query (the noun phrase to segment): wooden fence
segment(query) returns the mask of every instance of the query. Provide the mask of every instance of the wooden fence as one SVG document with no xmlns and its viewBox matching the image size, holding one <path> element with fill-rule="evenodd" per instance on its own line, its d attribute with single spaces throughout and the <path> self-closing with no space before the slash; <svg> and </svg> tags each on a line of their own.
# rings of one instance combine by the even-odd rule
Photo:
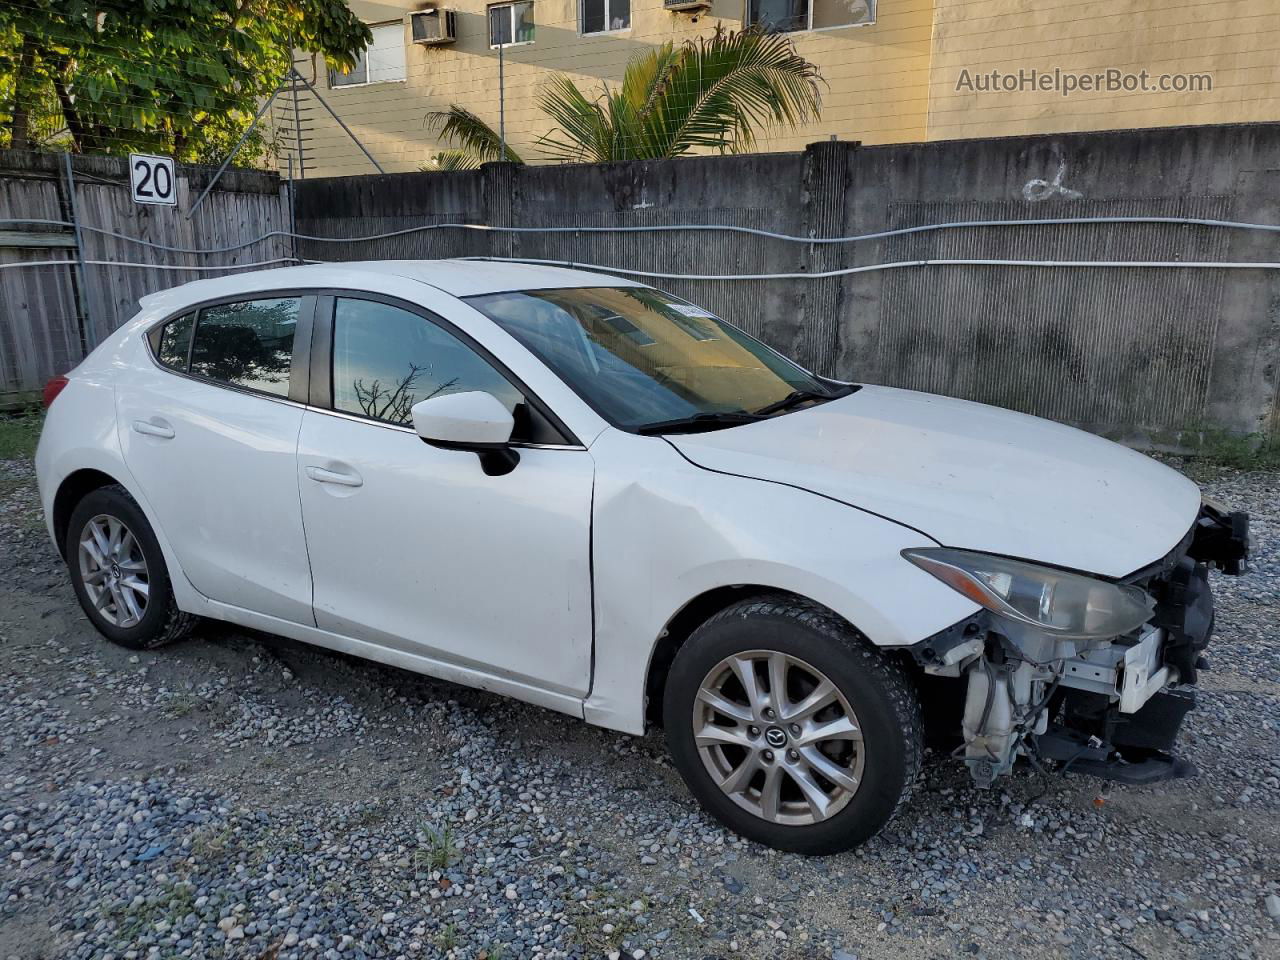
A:
<svg viewBox="0 0 1280 960">
<path fill-rule="evenodd" d="M 74 156 L 69 176 L 64 155 L 0 151 L 0 410 L 29 403 L 48 379 L 69 369 L 108 334 L 134 314 L 141 296 L 195 279 L 222 274 L 216 267 L 235 269 L 292 255 L 288 238 L 276 237 L 242 246 L 270 232 L 288 230 L 288 201 L 276 174 L 239 170 L 227 171 L 190 219 L 191 206 L 215 173 L 211 167 L 178 167 L 176 207 L 135 204 L 131 198 L 126 158 Z M 66 265 L 11 267 L 15 263 L 66 260 Z M 214 249 L 226 252 L 181 253 L 159 247 L 206 251 Z M 147 267 L 115 265 L 128 263 L 154 265 Z M 85 264 L 77 263 L 81 245 Z"/>
</svg>

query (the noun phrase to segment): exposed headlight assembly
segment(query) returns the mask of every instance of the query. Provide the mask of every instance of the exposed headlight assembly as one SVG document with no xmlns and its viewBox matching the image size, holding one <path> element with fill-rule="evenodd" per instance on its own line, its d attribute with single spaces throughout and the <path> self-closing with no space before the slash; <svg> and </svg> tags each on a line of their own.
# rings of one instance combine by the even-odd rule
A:
<svg viewBox="0 0 1280 960">
<path fill-rule="evenodd" d="M 1140 626 L 1152 616 L 1154 601 L 1140 588 L 1003 557 L 949 548 L 904 549 L 901 556 L 996 615 L 1066 638 L 1095 639 L 1123 635 Z"/>
</svg>

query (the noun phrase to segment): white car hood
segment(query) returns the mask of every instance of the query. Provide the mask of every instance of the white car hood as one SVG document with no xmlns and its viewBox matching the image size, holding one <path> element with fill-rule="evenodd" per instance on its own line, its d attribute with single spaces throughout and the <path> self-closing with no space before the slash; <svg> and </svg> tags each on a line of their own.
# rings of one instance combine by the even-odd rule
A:
<svg viewBox="0 0 1280 960">
<path fill-rule="evenodd" d="M 706 433 L 672 435 L 667 438 L 687 459 L 704 468 L 804 488 L 917 529 L 945 545 L 1016 557 L 1121 578 L 1163 557 L 1176 546 L 1194 522 L 1201 502 L 1198 487 L 1179 473 L 1129 449 L 1080 430 L 995 407 L 900 389 L 865 386 L 847 397 L 755 423 Z"/>
</svg>

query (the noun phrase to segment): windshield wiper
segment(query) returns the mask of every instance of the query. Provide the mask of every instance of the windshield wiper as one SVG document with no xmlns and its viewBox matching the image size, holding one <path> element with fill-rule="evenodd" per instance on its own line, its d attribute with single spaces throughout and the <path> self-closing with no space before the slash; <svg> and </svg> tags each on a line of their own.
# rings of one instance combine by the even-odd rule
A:
<svg viewBox="0 0 1280 960">
<path fill-rule="evenodd" d="M 766 405 L 754 411 L 756 416 L 765 416 L 787 410 L 804 402 L 816 400 L 824 401 L 834 399 L 836 395 L 830 393 L 807 390 L 796 390 L 779 400 Z"/>
<path fill-rule="evenodd" d="M 734 426 L 757 421 L 763 418 L 757 414 L 741 410 L 741 412 L 704 412 L 685 417 L 645 424 L 635 429 L 640 435 L 704 432 L 728 426 Z"/>
</svg>

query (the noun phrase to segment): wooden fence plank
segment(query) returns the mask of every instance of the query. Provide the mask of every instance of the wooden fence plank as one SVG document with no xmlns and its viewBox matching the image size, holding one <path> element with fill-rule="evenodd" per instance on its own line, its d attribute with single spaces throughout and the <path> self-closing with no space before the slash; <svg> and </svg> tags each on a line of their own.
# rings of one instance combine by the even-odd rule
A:
<svg viewBox="0 0 1280 960">
<path fill-rule="evenodd" d="M 73 234 L 65 232 L 43 232 L 8 230 L 0 230 L 0 247 L 24 248 L 73 248 L 77 245 Z"/>
</svg>

